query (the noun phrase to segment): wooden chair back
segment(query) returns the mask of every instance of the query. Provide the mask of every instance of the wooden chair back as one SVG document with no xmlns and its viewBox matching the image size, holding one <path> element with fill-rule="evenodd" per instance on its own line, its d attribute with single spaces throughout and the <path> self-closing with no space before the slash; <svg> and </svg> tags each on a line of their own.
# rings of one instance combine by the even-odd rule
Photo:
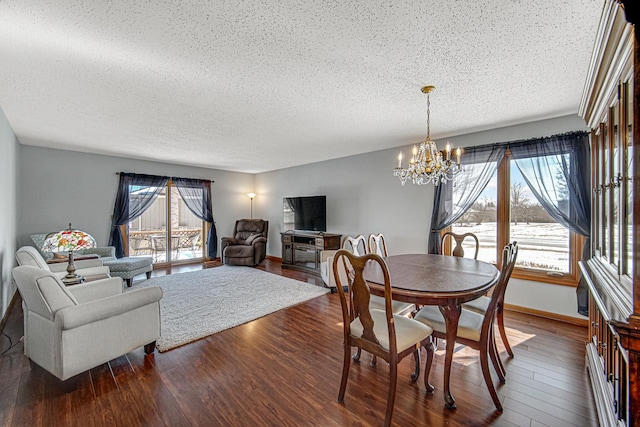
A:
<svg viewBox="0 0 640 427">
<path fill-rule="evenodd" d="M 383 358 L 384 360 L 389 361 L 389 355 L 396 352 L 396 342 L 395 331 L 391 306 L 391 290 L 388 270 L 386 264 L 382 258 L 375 254 L 366 254 L 358 256 L 342 248 L 335 254 L 333 267 L 342 308 L 345 339 L 352 342 L 351 344 Z M 376 263 L 383 273 L 385 285 L 385 307 L 389 337 L 389 351 L 384 350 L 380 345 L 373 331 L 373 321 L 370 313 L 369 304 L 371 294 L 370 289 L 364 277 L 364 269 L 368 262 Z M 359 319 L 364 331 L 359 339 L 351 336 L 351 324 L 355 319 Z"/>
<path fill-rule="evenodd" d="M 518 243 L 515 241 L 505 246 L 502 253 L 502 264 L 498 280 L 491 293 L 491 299 L 486 311 L 483 322 L 482 334 L 490 334 L 499 304 L 503 304 L 506 289 L 512 273 L 517 259 L 518 249 Z"/>
<path fill-rule="evenodd" d="M 458 257 L 464 257 L 463 241 L 468 237 L 472 238 L 475 242 L 475 253 L 473 258 L 477 259 L 478 254 L 479 250 L 479 241 L 476 235 L 472 233 L 458 234 L 451 232 L 445 232 L 442 237 L 442 243 L 444 244 L 446 238 L 451 237 L 456 243 L 456 245 L 452 252 L 452 255 Z"/>
<path fill-rule="evenodd" d="M 366 238 L 361 234 L 354 237 L 348 236 L 343 240 L 342 244 L 342 248 L 349 251 L 357 256 L 362 256 L 368 253 L 368 246 Z"/>
<path fill-rule="evenodd" d="M 384 235 L 381 233 L 377 234 L 370 234 L 368 240 L 369 252 L 377 254 L 383 258 L 388 256 L 386 241 Z"/>
</svg>

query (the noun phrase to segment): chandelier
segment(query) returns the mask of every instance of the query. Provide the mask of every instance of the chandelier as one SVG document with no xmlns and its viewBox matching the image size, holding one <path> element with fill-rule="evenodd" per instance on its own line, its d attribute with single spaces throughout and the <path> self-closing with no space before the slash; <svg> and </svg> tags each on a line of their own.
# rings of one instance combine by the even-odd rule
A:
<svg viewBox="0 0 640 427">
<path fill-rule="evenodd" d="M 458 146 L 455 153 L 456 161 L 451 160 L 451 146 L 448 141 L 443 151 L 439 151 L 435 143 L 430 137 L 430 104 L 429 93 L 436 88 L 433 86 L 426 86 L 422 88 L 422 92 L 427 94 L 427 135 L 425 141 L 421 142 L 418 148 L 414 145 L 412 152 L 412 156 L 407 167 L 402 168 L 402 151 L 398 157 L 398 167 L 394 168 L 393 176 L 399 177 L 403 186 L 407 180 L 411 179 L 413 184 L 424 185 L 432 182 L 436 187 L 441 183 L 445 183 L 450 180 L 458 173 L 462 170 L 461 165 L 461 150 Z"/>
</svg>

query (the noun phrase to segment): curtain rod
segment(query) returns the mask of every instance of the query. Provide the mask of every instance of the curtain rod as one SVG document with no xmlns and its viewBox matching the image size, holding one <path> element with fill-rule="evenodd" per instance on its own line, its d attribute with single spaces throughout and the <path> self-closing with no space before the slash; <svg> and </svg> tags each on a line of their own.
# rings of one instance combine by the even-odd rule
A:
<svg viewBox="0 0 640 427">
<path fill-rule="evenodd" d="M 215 181 L 213 180 L 197 178 L 193 178 L 175 177 L 170 177 L 170 179 L 176 178 L 181 179 L 193 179 L 205 181 L 210 181 L 208 182 L 214 183 Z M 114 174 L 119 175 L 123 172 L 117 172 Z M 154 176 L 158 176 L 156 175 L 151 175 Z M 148 173 L 147 175 L 149 175 Z"/>
</svg>

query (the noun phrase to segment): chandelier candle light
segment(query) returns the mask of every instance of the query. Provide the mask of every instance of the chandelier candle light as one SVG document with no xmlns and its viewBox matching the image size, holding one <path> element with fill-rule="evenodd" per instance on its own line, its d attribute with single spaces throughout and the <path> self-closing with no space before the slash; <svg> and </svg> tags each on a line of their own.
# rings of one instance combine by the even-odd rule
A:
<svg viewBox="0 0 640 427">
<path fill-rule="evenodd" d="M 403 186 L 409 178 L 414 184 L 421 185 L 425 185 L 432 182 L 436 187 L 441 183 L 445 183 L 450 180 L 458 173 L 462 170 L 461 165 L 461 148 L 458 147 L 455 152 L 455 161 L 451 160 L 452 149 L 451 145 L 448 141 L 443 151 L 438 150 L 435 142 L 430 139 L 430 101 L 429 94 L 436 88 L 433 86 L 426 86 L 422 88 L 422 92 L 427 94 L 427 135 L 425 141 L 421 142 L 418 148 L 414 145 L 412 152 L 412 156 L 406 169 L 402 167 L 402 160 L 403 156 L 402 151 L 398 156 L 398 166 L 394 170 L 393 175 L 399 178 Z"/>
</svg>

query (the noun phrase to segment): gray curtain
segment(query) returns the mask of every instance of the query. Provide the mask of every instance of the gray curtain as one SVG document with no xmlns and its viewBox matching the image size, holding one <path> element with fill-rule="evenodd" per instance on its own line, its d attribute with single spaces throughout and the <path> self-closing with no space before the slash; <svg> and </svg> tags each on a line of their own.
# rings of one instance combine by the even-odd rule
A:
<svg viewBox="0 0 640 427">
<path fill-rule="evenodd" d="M 151 206 L 158 196 L 166 186 L 169 178 L 170 177 L 120 172 L 120 177 L 113 214 L 112 229 L 110 236 L 109 245 L 115 247 L 116 258 L 122 258 L 124 254 L 123 244 L 119 226 L 124 225 L 141 215 Z"/>
<path fill-rule="evenodd" d="M 217 257 L 217 233 L 213 217 L 211 191 L 211 181 L 195 179 L 173 177 L 172 180 L 183 200 L 193 214 L 203 221 L 207 222 L 210 226 L 207 238 L 207 256 L 213 258 Z"/>
<path fill-rule="evenodd" d="M 509 148 L 518 168 L 535 197 L 550 215 L 559 223 L 573 232 L 587 237 L 582 254 L 583 261 L 589 257 L 591 214 L 590 168 L 590 150 L 588 132 L 573 132 L 565 134 L 531 140 L 510 143 Z M 588 290 L 587 285 L 582 278 L 577 287 L 578 313 L 588 316 Z"/>
<path fill-rule="evenodd" d="M 448 183 L 435 187 L 435 193 L 428 247 L 429 253 L 437 254 L 441 253 L 441 238 L 440 231 L 450 226 L 466 212 L 478 198 L 495 172 L 499 163 L 504 156 L 506 148 L 504 144 L 488 145 L 465 148 L 461 160 L 464 169 Z"/>
</svg>

